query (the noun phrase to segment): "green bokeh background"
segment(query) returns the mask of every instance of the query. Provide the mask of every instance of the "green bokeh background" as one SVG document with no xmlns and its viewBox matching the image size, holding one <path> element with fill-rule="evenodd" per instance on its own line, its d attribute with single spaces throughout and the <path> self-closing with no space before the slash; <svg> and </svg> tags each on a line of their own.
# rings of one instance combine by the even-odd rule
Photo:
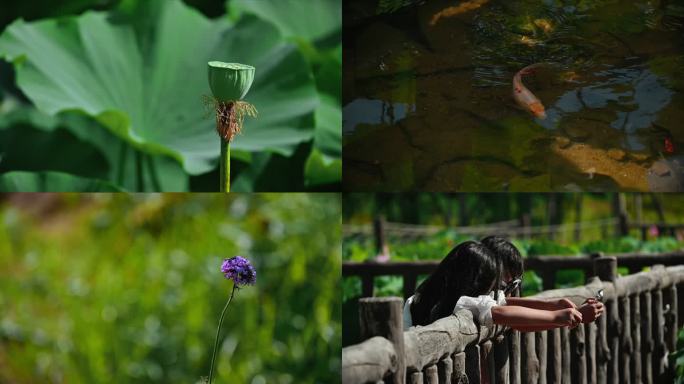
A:
<svg viewBox="0 0 684 384">
<path fill-rule="evenodd" d="M 223 328 L 215 383 L 327 383 L 340 381 L 341 328 L 340 266 L 341 262 L 340 196 L 333 194 L 260 194 L 223 196 L 216 194 L 156 194 L 134 195 L 112 194 L 6 194 L 0 196 L 0 383 L 194 383 L 207 374 L 219 315 L 233 285 L 218 271 L 222 259 L 240 254 L 253 261 L 258 273 L 256 286 L 241 288 L 232 302 Z"/>
</svg>

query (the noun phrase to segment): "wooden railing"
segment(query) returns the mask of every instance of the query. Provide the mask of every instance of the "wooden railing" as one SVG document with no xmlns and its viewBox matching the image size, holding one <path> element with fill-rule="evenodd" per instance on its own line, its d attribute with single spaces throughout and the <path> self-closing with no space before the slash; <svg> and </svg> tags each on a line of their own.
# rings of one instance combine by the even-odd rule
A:
<svg viewBox="0 0 684 384">
<path fill-rule="evenodd" d="M 424 261 L 392 262 L 381 263 L 377 262 L 343 262 L 342 273 L 344 277 L 356 276 L 362 279 L 362 297 L 368 297 L 373 296 L 374 277 L 379 276 L 388 276 L 397 275 L 403 277 L 403 294 L 405 299 L 414 293 L 418 276 L 433 273 L 440 261 L 438 260 L 428 260 Z M 593 276 L 593 260 L 604 255 L 597 253 L 580 257 L 564 256 L 548 256 L 530 257 L 524 259 L 525 270 L 532 270 L 539 274 L 542 279 L 544 290 L 554 289 L 557 271 L 565 269 L 581 269 L 587 278 Z M 661 264 L 667 266 L 684 264 L 684 251 L 671 252 L 654 254 L 646 254 L 640 253 L 612 255 L 617 258 L 619 267 L 627 267 L 630 273 L 640 272 L 644 267 L 649 267 L 656 264 Z"/>
<path fill-rule="evenodd" d="M 584 324 L 572 329 L 564 328 L 532 333 L 522 333 L 498 327 L 481 327 L 474 323 L 470 312 L 464 309 L 424 327 L 418 326 L 403 332 L 401 298 L 366 298 L 360 300 L 360 320 L 363 342 L 342 349 L 342 381 L 346 384 L 391 382 L 396 384 L 449 383 L 642 383 L 658 383 L 673 382 L 674 367 L 669 363 L 668 354 L 676 348 L 677 328 L 681 326 L 684 295 L 676 293 L 684 284 L 684 266 L 667 267 L 655 265 L 650 271 L 617 277 L 617 258 L 601 257 L 592 261 L 595 275 L 586 286 L 546 291 L 534 296 L 538 298 L 567 298 L 579 305 L 588 297 L 593 297 L 599 289 L 604 289 L 605 313 L 594 323 Z"/>
</svg>

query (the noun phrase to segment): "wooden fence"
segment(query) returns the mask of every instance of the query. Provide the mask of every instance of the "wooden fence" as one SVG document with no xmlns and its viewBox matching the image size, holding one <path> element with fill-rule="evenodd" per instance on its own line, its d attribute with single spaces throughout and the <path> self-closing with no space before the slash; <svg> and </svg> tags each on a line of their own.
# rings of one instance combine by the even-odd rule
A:
<svg viewBox="0 0 684 384">
<path fill-rule="evenodd" d="M 405 299 L 412 295 L 415 291 L 418 276 L 432 273 L 441 260 L 428 260 L 424 261 L 394 262 L 381 263 L 377 262 L 343 262 L 342 273 L 345 277 L 355 276 L 362 279 L 362 297 L 368 297 L 373 296 L 373 285 L 375 276 L 388 276 L 397 275 L 403 277 L 403 294 Z M 593 276 L 593 260 L 604 255 L 596 253 L 580 257 L 562 256 L 550 256 L 530 257 L 524 259 L 525 270 L 534 270 L 542 279 L 543 289 L 547 290 L 555 288 L 556 272 L 565 269 L 581 269 L 587 278 Z M 627 267 L 630 273 L 636 273 L 647 267 L 657 264 L 668 266 L 684 264 L 684 251 L 653 254 L 640 253 L 612 255 L 617 258 L 619 267 Z"/>
<path fill-rule="evenodd" d="M 564 328 L 541 332 L 522 333 L 499 327 L 481 327 L 474 323 L 470 311 L 464 310 L 424 327 L 420 326 L 403 331 L 402 298 L 366 298 L 360 300 L 360 320 L 363 342 L 342 349 L 342 381 L 346 384 L 387 382 L 396 384 L 449 383 L 656 383 L 673 382 L 674 368 L 667 356 L 676 348 L 677 329 L 681 326 L 684 294 L 676 295 L 684 283 L 684 266 L 665 267 L 659 264 L 648 271 L 617 277 L 617 258 L 601 257 L 592 260 L 594 275 L 585 286 L 545 291 L 533 297 L 540 298 L 567 298 L 579 305 L 588 297 L 593 297 L 599 289 L 604 289 L 605 313 L 594 323 L 581 325 L 573 329 Z"/>
</svg>

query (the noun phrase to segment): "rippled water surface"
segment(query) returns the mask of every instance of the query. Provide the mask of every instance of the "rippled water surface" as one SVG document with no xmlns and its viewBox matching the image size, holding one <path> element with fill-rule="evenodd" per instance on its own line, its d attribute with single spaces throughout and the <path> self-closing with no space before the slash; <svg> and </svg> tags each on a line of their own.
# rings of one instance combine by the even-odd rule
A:
<svg viewBox="0 0 684 384">
<path fill-rule="evenodd" d="M 684 111 L 684 1 L 557 1 L 433 0 L 425 2 L 406 0 L 350 0 L 344 2 L 344 181 L 346 190 L 527 191 L 628 190 L 657 191 L 682 190 L 684 183 Z M 546 107 L 546 118 L 541 119 L 520 108 L 512 98 L 512 79 L 517 71 L 536 62 L 535 71 L 522 77 L 523 83 Z"/>
</svg>

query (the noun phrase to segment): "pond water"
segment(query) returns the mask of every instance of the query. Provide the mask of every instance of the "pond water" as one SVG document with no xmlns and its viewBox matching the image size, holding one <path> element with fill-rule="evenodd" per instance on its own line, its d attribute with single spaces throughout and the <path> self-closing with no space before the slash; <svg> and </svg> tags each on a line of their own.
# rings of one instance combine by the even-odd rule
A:
<svg viewBox="0 0 684 384">
<path fill-rule="evenodd" d="M 602 191 L 606 190 L 679 191 L 684 187 L 684 98 L 684 1 L 591 1 L 401 0 L 348 0 L 344 2 L 343 146 L 345 190 L 515 191 Z M 521 76 L 523 85 L 542 102 L 547 114 L 543 119 L 518 106 L 513 97 L 513 76 L 532 63 L 537 65 Z"/>
</svg>

